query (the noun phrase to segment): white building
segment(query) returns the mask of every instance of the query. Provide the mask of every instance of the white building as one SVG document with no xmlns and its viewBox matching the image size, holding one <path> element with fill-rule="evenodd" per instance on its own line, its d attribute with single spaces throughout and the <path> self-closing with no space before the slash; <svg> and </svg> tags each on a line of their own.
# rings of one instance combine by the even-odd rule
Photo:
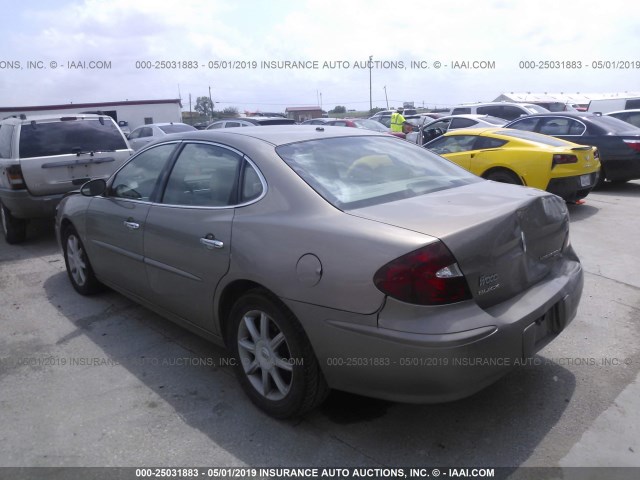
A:
<svg viewBox="0 0 640 480">
<path fill-rule="evenodd" d="M 0 107 L 0 118 L 5 118 L 10 116 L 44 114 L 51 114 L 94 113 L 101 112 L 112 117 L 116 122 L 127 121 L 131 130 L 141 125 L 162 122 L 182 122 L 181 112 L 182 106 L 180 99 L 167 99 L 165 100 L 145 100 L 110 102 L 69 104 L 59 105 L 48 105 L 17 107 Z"/>
</svg>

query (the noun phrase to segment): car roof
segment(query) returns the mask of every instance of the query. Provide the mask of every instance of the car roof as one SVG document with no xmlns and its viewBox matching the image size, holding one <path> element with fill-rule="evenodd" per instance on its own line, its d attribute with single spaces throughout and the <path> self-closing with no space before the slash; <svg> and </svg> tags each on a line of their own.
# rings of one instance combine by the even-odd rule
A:
<svg viewBox="0 0 640 480">
<path fill-rule="evenodd" d="M 156 143 L 173 139 L 211 141 L 240 140 L 244 137 L 260 140 L 276 146 L 299 142 L 328 138 L 364 136 L 379 136 L 385 138 L 391 138 L 387 133 L 363 129 L 349 129 L 337 126 L 311 125 L 274 125 L 267 128 L 260 126 L 228 129 L 198 130 L 164 136 L 163 140 Z"/>
<path fill-rule="evenodd" d="M 175 125 L 189 125 L 182 122 L 161 122 L 159 123 L 154 123 L 141 125 L 138 127 L 136 127 L 136 129 L 146 127 L 158 126 L 158 127 L 162 126 Z"/>
<path fill-rule="evenodd" d="M 579 119 L 588 118 L 593 118 L 602 116 L 600 115 L 596 115 L 592 113 L 588 112 L 574 111 L 565 111 L 561 112 L 552 112 L 538 113 L 529 115 L 515 119 L 512 121 L 520 120 L 525 118 L 540 117 L 560 117 L 581 118 Z"/>
<path fill-rule="evenodd" d="M 451 130 L 444 133 L 443 136 L 466 135 L 479 135 L 496 133 L 499 130 L 504 130 L 504 127 L 485 127 L 483 128 L 468 128 Z"/>
<path fill-rule="evenodd" d="M 534 143 L 540 145 L 550 146 L 549 141 L 562 144 L 557 146 L 566 146 L 577 145 L 572 142 L 551 136 L 546 135 L 535 132 L 524 131 L 515 129 L 511 129 L 503 127 L 488 127 L 484 128 L 468 128 L 450 131 L 435 139 L 432 142 L 442 137 L 468 135 L 487 136 L 493 136 L 515 142 Z M 519 133 L 531 134 L 529 135 L 534 138 L 528 138 L 524 136 L 520 136 Z M 545 142 L 544 138 L 551 139 Z M 534 137 L 540 137 L 538 140 Z"/>
<path fill-rule="evenodd" d="M 623 113 L 636 113 L 640 112 L 640 109 L 628 109 L 624 110 L 620 110 L 604 113 L 602 114 L 605 115 L 609 115 Z"/>
<path fill-rule="evenodd" d="M 97 119 L 101 117 L 104 118 L 112 118 L 107 115 L 71 113 L 62 114 L 58 113 L 56 114 L 49 114 L 27 115 L 25 119 L 18 117 L 9 117 L 2 120 L 2 123 L 19 124 L 27 124 L 33 121 L 39 122 L 42 121 L 53 121 L 60 120 L 63 118 L 69 118 L 74 117 L 82 119 Z"/>
<path fill-rule="evenodd" d="M 500 118 L 498 117 L 493 117 L 487 114 L 456 114 L 454 115 L 447 115 L 433 120 L 436 121 L 440 121 L 448 119 L 460 118 L 464 118 L 476 120 L 481 120 L 485 118 Z M 508 121 L 504 119 L 499 120 L 504 120 L 505 124 Z"/>
</svg>

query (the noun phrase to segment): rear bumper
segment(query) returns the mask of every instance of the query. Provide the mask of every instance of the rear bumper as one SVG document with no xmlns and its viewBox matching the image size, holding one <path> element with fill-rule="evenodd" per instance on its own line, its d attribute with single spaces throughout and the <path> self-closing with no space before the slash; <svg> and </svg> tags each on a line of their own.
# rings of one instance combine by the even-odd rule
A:
<svg viewBox="0 0 640 480">
<path fill-rule="evenodd" d="M 41 218 L 45 218 L 54 217 L 56 213 L 56 208 L 65 194 L 57 194 L 41 196 L 33 196 L 26 190 L 16 190 L 0 189 L 0 200 L 9 210 L 14 217 L 22 219 Z"/>
<path fill-rule="evenodd" d="M 628 158 L 601 159 L 603 168 L 605 172 L 606 179 L 616 181 L 640 179 L 640 154 Z"/>
<path fill-rule="evenodd" d="M 485 310 L 481 309 L 472 301 L 441 307 L 413 307 L 389 298 L 378 315 L 378 325 L 370 325 L 373 316 L 339 313 L 320 307 L 286 301 L 303 324 L 330 387 L 372 397 L 411 403 L 431 403 L 451 401 L 471 395 L 494 382 L 515 367 L 527 363 L 527 359 L 553 339 L 575 317 L 583 286 L 583 273 L 579 261 L 565 261 L 546 279 L 514 298 Z"/>
<path fill-rule="evenodd" d="M 577 176 L 553 178 L 549 182 L 546 189 L 549 192 L 559 196 L 566 201 L 574 201 L 586 197 L 597 183 L 600 171 L 589 173 L 589 185 L 582 185 L 581 178 L 583 175 Z"/>
</svg>

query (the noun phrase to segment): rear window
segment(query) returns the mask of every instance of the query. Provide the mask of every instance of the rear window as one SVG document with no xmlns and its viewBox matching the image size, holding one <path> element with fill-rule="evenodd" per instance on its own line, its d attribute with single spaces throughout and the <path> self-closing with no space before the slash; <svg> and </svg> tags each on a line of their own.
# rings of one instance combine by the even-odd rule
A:
<svg viewBox="0 0 640 480">
<path fill-rule="evenodd" d="M 195 128 L 189 125 L 184 124 L 180 125 L 178 124 L 175 124 L 171 125 L 165 125 L 157 127 L 160 128 L 164 133 L 168 134 L 177 133 L 196 130 Z"/>
<path fill-rule="evenodd" d="M 497 125 L 504 125 L 505 123 L 505 119 L 500 118 L 487 115 L 487 116 L 482 117 L 481 119 L 489 123 Z"/>
<path fill-rule="evenodd" d="M 346 210 L 364 207 L 412 197 L 482 181 L 465 170 L 419 147 L 392 137 L 366 136 L 321 139 L 280 146 L 276 150 L 280 156 L 300 177 L 336 208 Z"/>
<path fill-rule="evenodd" d="M 285 125 L 296 124 L 295 120 L 291 119 L 272 119 L 268 120 L 260 120 L 258 124 L 266 126 L 269 125 Z"/>
<path fill-rule="evenodd" d="M 607 131 L 611 133 L 617 134 L 621 134 L 630 133 L 630 131 L 637 130 L 637 128 L 627 122 L 623 121 L 619 119 L 608 116 L 591 116 L 587 118 L 593 123 L 599 126 Z"/>
<path fill-rule="evenodd" d="M 20 131 L 19 154 L 21 158 L 27 158 L 91 152 L 100 152 L 121 150 L 128 148 L 120 131 L 111 119 L 105 119 L 102 124 L 97 118 L 88 120 L 74 120 L 33 124 L 27 123 L 22 125 Z"/>
<path fill-rule="evenodd" d="M 354 120 L 353 122 L 357 128 L 362 128 L 376 131 L 381 132 L 387 132 L 390 130 L 380 123 L 376 121 L 367 119 L 361 120 Z"/>
<path fill-rule="evenodd" d="M 523 130 L 519 130 L 515 129 L 507 129 L 497 130 L 495 133 L 500 135 L 512 137 L 534 142 L 555 147 L 560 147 L 567 146 L 568 142 L 553 137 L 532 132 Z"/>
<path fill-rule="evenodd" d="M 541 113 L 548 113 L 550 110 L 542 106 L 534 104 L 530 104 L 526 105 L 528 109 L 534 111 L 532 112 Z"/>
</svg>

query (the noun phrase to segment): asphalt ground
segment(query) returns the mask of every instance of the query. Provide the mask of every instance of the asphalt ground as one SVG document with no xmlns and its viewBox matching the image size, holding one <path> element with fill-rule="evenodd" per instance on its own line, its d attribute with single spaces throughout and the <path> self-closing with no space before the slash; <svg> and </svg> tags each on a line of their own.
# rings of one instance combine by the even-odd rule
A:
<svg viewBox="0 0 640 480">
<path fill-rule="evenodd" d="M 403 405 L 333 391 L 323 407 L 296 421 L 276 421 L 257 410 L 243 394 L 229 366 L 220 365 L 227 353 L 112 291 L 84 298 L 71 289 L 50 221 L 32 222 L 27 243 L 12 247 L 0 239 L 0 466 L 338 466 L 490 466 L 497 467 L 640 466 L 640 388 L 638 380 L 640 341 L 640 182 L 636 181 L 590 193 L 584 205 L 570 206 L 572 241 L 585 269 L 585 288 L 576 320 L 553 342 L 540 352 L 531 364 L 517 368 L 495 384 L 470 398 L 443 405 Z"/>
</svg>

